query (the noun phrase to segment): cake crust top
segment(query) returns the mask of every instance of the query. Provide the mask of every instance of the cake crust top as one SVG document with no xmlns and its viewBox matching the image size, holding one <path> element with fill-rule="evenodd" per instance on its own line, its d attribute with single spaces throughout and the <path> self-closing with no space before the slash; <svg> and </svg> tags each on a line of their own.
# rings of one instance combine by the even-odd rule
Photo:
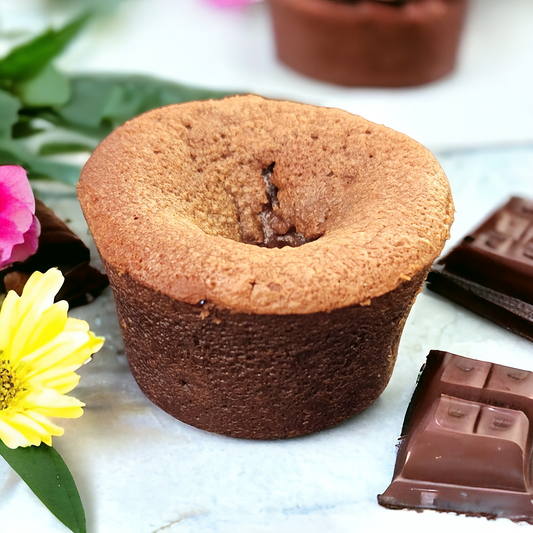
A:
<svg viewBox="0 0 533 533">
<path fill-rule="evenodd" d="M 432 263 L 441 252 L 453 220 L 453 205 L 448 179 L 431 153 L 408 136 L 341 110 L 242 95 L 223 99 L 172 105 L 150 111 L 120 126 L 99 145 L 83 169 L 78 188 L 79 201 L 103 260 L 152 289 L 187 303 L 207 302 L 238 312 L 265 314 L 304 314 L 363 304 L 394 289 Z M 263 213 L 269 211 L 276 231 L 302 234 L 307 242 L 299 247 L 266 248 Z"/>
</svg>

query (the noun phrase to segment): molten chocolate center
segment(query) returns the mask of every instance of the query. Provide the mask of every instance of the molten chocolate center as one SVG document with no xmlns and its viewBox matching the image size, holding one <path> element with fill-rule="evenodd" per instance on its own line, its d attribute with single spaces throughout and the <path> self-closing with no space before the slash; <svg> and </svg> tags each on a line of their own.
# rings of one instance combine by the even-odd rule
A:
<svg viewBox="0 0 533 533">
<path fill-rule="evenodd" d="M 281 215 L 279 201 L 277 197 L 278 189 L 270 180 L 274 170 L 275 163 L 273 163 L 262 171 L 262 176 L 265 183 L 268 203 L 264 205 L 263 209 L 259 216 L 261 223 L 263 234 L 263 242 L 260 243 L 243 240 L 249 244 L 255 244 L 269 248 L 281 248 L 285 246 L 297 247 L 316 239 L 306 239 L 305 235 L 296 231 L 295 227 Z"/>
</svg>

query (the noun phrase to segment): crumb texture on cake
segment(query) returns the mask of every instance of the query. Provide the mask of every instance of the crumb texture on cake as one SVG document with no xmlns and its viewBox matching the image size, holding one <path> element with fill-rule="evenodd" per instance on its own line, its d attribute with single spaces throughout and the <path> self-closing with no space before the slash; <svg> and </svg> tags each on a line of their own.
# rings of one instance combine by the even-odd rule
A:
<svg viewBox="0 0 533 533">
<path fill-rule="evenodd" d="M 191 305 L 204 300 L 231 311 L 264 314 L 306 314 L 366 303 L 398 287 L 435 261 L 448 237 L 454 211 L 447 177 L 429 151 L 405 135 L 341 110 L 247 96 L 172 105 L 148 112 L 124 124 L 102 142 L 84 168 L 78 187 L 80 201 L 99 251 L 110 266 L 157 291 Z"/>
</svg>

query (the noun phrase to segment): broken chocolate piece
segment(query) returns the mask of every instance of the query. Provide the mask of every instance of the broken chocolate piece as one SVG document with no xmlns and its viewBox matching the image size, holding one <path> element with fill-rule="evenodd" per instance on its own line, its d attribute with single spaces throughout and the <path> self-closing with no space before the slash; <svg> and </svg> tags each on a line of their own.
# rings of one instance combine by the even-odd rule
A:
<svg viewBox="0 0 533 533">
<path fill-rule="evenodd" d="M 65 281 L 55 300 L 67 300 L 71 308 L 89 303 L 101 293 L 109 284 L 107 276 L 89 265 L 90 257 L 89 250 L 67 225 L 56 216 L 53 211 L 43 204 L 40 200 L 36 200 L 36 215 L 41 225 L 38 252 L 21 263 L 17 263 L 9 269 L 3 272 L 4 276 L 3 280 L 6 292 L 13 290 L 20 294 L 29 276 L 36 271 L 44 272 L 53 267 L 58 267 L 65 277 Z"/>
<path fill-rule="evenodd" d="M 389 508 L 431 509 L 494 518 L 500 517 L 533 524 L 533 487 L 530 482 L 531 456 L 533 436 L 530 431 L 533 414 L 533 373 L 464 357 L 441 351 L 431 351 L 424 366 L 404 421 L 392 483 L 383 494 L 378 496 L 378 503 Z"/>
<path fill-rule="evenodd" d="M 428 288 L 433 291 L 508 329 L 533 341 L 533 202 L 519 197 L 513 197 L 485 221 L 482 225 L 469 235 L 445 257 L 439 261 L 428 277 Z"/>
</svg>

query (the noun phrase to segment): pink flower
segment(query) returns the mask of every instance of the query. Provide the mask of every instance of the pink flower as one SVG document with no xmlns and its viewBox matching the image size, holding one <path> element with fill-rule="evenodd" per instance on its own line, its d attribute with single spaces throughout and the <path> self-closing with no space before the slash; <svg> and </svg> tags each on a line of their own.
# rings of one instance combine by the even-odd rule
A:
<svg viewBox="0 0 533 533">
<path fill-rule="evenodd" d="M 10 266 L 13 262 L 23 261 L 36 252 L 38 247 L 38 237 L 40 233 L 40 224 L 35 215 L 35 200 L 25 170 L 19 166 L 8 165 L 0 167 L 0 270 Z"/>
</svg>

